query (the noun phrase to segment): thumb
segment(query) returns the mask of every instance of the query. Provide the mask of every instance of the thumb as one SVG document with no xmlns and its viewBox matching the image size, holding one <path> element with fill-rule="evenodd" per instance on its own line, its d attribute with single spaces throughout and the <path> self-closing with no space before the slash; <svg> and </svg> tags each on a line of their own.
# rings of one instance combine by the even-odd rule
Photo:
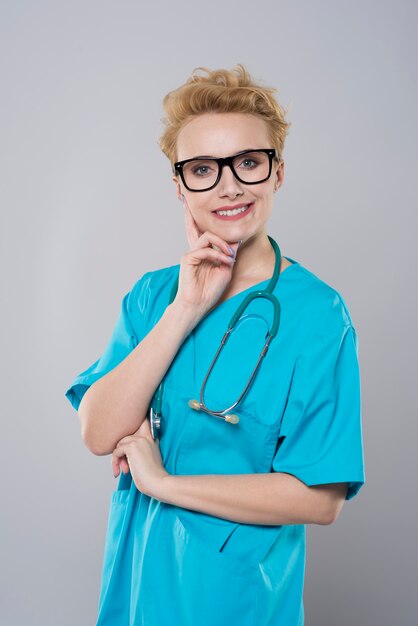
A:
<svg viewBox="0 0 418 626">
<path fill-rule="evenodd" d="M 154 442 L 152 435 L 150 422 L 147 416 L 146 416 L 141 424 L 141 425 L 135 434 L 144 437 L 152 442 Z"/>
<path fill-rule="evenodd" d="M 238 241 L 240 242 L 235 242 L 227 244 L 234 250 L 236 256 L 239 249 L 242 243 L 242 240 Z"/>
</svg>

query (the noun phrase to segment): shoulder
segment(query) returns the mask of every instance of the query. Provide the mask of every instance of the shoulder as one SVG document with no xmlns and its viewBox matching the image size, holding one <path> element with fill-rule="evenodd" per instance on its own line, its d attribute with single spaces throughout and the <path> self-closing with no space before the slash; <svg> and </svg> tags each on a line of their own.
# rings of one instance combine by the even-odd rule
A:
<svg viewBox="0 0 418 626">
<path fill-rule="evenodd" d="M 297 323 L 305 342 L 311 343 L 317 339 L 334 336 L 345 332 L 349 326 L 354 329 L 352 317 L 346 299 L 338 289 L 298 262 L 292 274 L 292 296 L 297 304 L 297 308 L 292 308 L 298 318 Z"/>
<path fill-rule="evenodd" d="M 143 315 L 151 309 L 155 310 L 159 308 L 159 304 L 167 307 L 169 294 L 174 281 L 179 274 L 180 264 L 174 265 L 147 271 L 136 281 L 127 295 L 127 307 L 129 312 L 132 316 L 139 315 Z"/>
<path fill-rule="evenodd" d="M 149 295 L 159 289 L 164 288 L 167 284 L 172 282 L 179 272 L 179 264 L 169 266 L 145 272 L 133 285 L 130 292 L 134 297 L 142 295 L 147 292 Z"/>
</svg>

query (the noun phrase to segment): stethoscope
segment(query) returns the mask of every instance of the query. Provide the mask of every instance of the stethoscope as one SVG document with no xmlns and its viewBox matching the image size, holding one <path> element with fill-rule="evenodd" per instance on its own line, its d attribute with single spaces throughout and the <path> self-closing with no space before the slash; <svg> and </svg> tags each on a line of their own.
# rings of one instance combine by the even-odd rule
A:
<svg viewBox="0 0 418 626">
<path fill-rule="evenodd" d="M 200 392 L 200 401 L 193 399 L 188 400 L 189 407 L 197 411 L 202 411 L 210 415 L 223 419 L 231 424 L 238 424 L 239 416 L 229 412 L 236 407 L 246 394 L 253 380 L 262 360 L 265 356 L 272 340 L 276 335 L 279 327 L 281 310 L 279 302 L 273 291 L 280 275 L 281 255 L 280 248 L 274 239 L 268 236 L 275 253 L 275 265 L 273 274 L 265 290 L 255 290 L 246 296 L 232 317 L 203 382 Z M 241 316 L 252 300 L 260 297 L 265 298 L 271 302 L 274 308 L 274 316 L 271 328 L 266 336 L 266 340 L 256 365 L 243 391 L 236 402 L 229 407 L 221 411 L 212 411 L 204 404 L 204 391 L 210 374 L 222 350 Z M 149 415 L 151 432 L 154 440 L 158 437 L 158 431 L 161 426 L 161 412 L 164 382 L 163 378 L 155 394 L 155 408 L 151 405 Z M 177 293 L 179 277 L 177 277 L 172 287 L 168 304 L 172 303 Z"/>
</svg>

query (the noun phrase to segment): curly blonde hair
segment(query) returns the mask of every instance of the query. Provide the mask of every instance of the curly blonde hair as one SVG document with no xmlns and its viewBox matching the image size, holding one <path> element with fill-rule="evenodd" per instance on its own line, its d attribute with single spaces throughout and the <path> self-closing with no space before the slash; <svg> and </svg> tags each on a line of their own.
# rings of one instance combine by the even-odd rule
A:
<svg viewBox="0 0 418 626">
<path fill-rule="evenodd" d="M 162 151 L 169 159 L 172 167 L 177 160 L 177 137 L 183 126 L 192 118 L 204 113 L 242 113 L 255 115 L 262 119 L 266 122 L 272 147 L 276 148 L 279 160 L 282 158 L 284 143 L 291 124 L 284 119 L 287 112 L 279 103 L 273 94 L 278 91 L 275 88 L 264 86 L 255 82 L 245 67 L 241 64 L 237 64 L 233 70 L 221 69 L 213 70 L 203 67 L 198 67 L 194 69 L 191 75 L 184 84 L 166 94 L 163 100 L 163 108 L 166 116 L 160 119 L 166 127 L 159 139 L 158 143 Z M 208 74 L 202 77 L 195 73 L 200 69 Z"/>
</svg>

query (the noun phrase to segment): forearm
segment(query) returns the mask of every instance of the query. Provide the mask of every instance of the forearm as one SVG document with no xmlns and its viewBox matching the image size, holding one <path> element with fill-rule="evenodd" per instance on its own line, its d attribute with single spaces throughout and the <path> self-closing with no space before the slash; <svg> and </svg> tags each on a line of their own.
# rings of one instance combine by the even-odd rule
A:
<svg viewBox="0 0 418 626">
<path fill-rule="evenodd" d="M 181 345 L 198 321 L 180 306 L 173 302 L 165 310 L 160 320 L 128 356 L 116 367 L 93 384 L 85 393 L 79 407 L 79 412 L 82 428 L 82 438 L 89 449 L 96 454 L 111 454 L 119 440 L 137 430 L 146 416 L 151 399 L 156 389 L 169 367 Z"/>
<path fill-rule="evenodd" d="M 154 495 L 155 499 L 177 506 L 240 523 L 267 525 L 301 524 L 308 523 L 325 524 L 332 518 L 332 502 L 325 492 L 307 486 L 293 475 L 277 472 L 272 473 L 217 475 L 168 475 L 161 481 Z"/>
</svg>

